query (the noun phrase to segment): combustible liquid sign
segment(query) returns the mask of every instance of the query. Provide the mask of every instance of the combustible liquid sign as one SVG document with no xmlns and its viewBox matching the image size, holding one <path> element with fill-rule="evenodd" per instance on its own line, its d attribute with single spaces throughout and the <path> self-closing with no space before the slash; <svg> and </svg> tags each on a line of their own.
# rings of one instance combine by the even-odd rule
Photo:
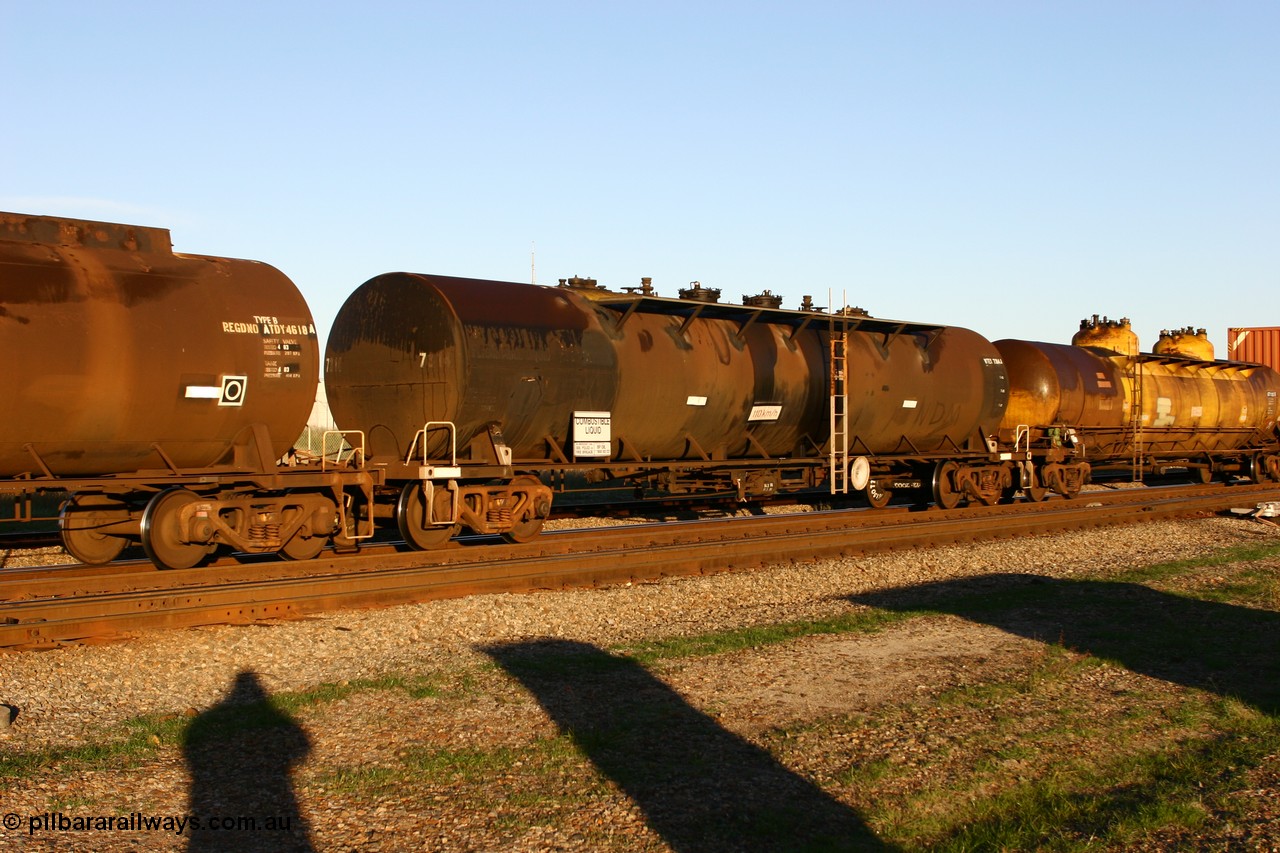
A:
<svg viewBox="0 0 1280 853">
<path fill-rule="evenodd" d="M 574 411 L 573 416 L 573 455 L 578 458 L 593 457 L 608 458 L 611 454 L 611 412 L 589 411 Z"/>
</svg>

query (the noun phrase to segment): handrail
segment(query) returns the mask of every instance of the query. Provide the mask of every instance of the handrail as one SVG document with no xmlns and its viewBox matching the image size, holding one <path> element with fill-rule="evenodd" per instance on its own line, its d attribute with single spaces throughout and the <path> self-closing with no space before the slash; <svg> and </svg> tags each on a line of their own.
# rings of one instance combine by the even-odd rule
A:
<svg viewBox="0 0 1280 853">
<path fill-rule="evenodd" d="M 413 461 L 414 449 L 421 446 L 422 463 L 427 464 L 426 449 L 426 438 L 428 433 L 432 431 L 445 430 L 449 431 L 449 466 L 456 466 L 457 462 L 456 445 L 456 427 L 454 423 L 449 421 L 428 421 L 415 435 L 406 454 L 405 465 L 409 464 Z"/>
<path fill-rule="evenodd" d="M 361 430 L 327 430 L 322 434 L 321 449 L 321 467 L 322 471 L 330 470 L 329 453 L 330 436 L 338 436 L 338 442 L 333 457 L 333 468 L 343 467 L 348 461 L 355 459 L 362 464 L 365 457 L 365 433 Z M 344 458 L 343 452 L 344 444 L 350 449 L 350 453 Z M 348 436 L 358 436 L 358 443 L 348 440 Z"/>
</svg>

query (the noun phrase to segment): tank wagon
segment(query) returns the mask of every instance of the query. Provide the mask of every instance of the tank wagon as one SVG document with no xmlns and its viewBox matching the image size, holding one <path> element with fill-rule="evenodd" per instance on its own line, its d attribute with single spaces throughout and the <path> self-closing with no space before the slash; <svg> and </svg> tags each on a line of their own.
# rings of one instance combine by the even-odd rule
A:
<svg viewBox="0 0 1280 853">
<path fill-rule="evenodd" d="M 313 557 L 331 536 L 357 535 L 343 521 L 354 497 L 371 493 L 369 474 L 324 461 L 317 466 L 279 465 L 306 422 L 319 380 L 318 344 L 310 310 L 294 284 L 278 270 L 259 262 L 173 253 L 168 230 L 100 222 L 0 213 L 0 358 L 11 367 L 0 376 L 5 407 L 0 416 L 0 492 L 15 496 L 16 515 L 39 492 L 67 492 L 59 520 L 66 550 L 85 563 L 106 563 L 137 541 L 161 567 L 192 567 L 220 545 L 252 553 L 276 552 L 295 558 Z"/>
<path fill-rule="evenodd" d="M 1187 470 L 1207 483 L 1215 476 L 1246 475 L 1259 482 L 1280 480 L 1277 427 L 1280 374 L 1258 364 L 1213 360 L 1212 346 L 1202 331 L 1189 328 L 1163 333 L 1153 353 L 1141 353 L 1128 319 L 1114 321 L 1096 316 L 1083 322 L 1071 345 L 1012 340 L 995 342 L 1008 371 L 1012 393 L 999 436 L 1002 444 L 1014 448 L 1028 496 L 1040 500 L 1051 490 L 1073 497 L 1097 470 L 1117 469 L 1133 472 L 1137 476 Z"/>
<path fill-rule="evenodd" d="M 637 293 L 611 293 L 587 279 L 571 279 L 556 287 L 392 272 L 369 280 L 352 294 L 337 315 L 326 349 L 325 390 L 337 424 L 366 434 L 367 464 L 380 470 L 379 514 L 394 518 L 406 540 L 425 549 L 446 540 L 461 527 L 522 541 L 538 532 L 556 494 L 588 484 L 676 494 L 722 495 L 741 500 L 824 486 L 862 490 L 873 504 L 884 505 L 894 489 L 925 486 L 950 505 L 966 492 L 993 502 L 1011 485 L 1010 467 L 997 451 L 996 434 L 1007 402 L 1007 382 L 999 353 L 991 343 L 968 329 L 872 318 L 864 314 L 782 310 L 768 292 L 737 306 L 711 301 L 715 294 L 695 286 L 676 299 L 654 297 L 646 281 Z"/>
</svg>

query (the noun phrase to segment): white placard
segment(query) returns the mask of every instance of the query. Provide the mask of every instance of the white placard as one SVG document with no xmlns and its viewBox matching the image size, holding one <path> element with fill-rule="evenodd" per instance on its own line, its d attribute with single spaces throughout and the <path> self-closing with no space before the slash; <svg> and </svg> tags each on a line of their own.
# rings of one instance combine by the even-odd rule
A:
<svg viewBox="0 0 1280 853">
<path fill-rule="evenodd" d="M 247 375 L 223 375 L 222 380 L 220 398 L 217 406 L 223 407 L 227 406 L 234 407 L 239 407 L 243 405 L 247 387 Z"/>
<path fill-rule="evenodd" d="M 691 396 L 693 395 L 687 397 L 687 406 L 706 406 L 708 399 L 706 396 Z"/>
<path fill-rule="evenodd" d="M 603 411 L 574 411 L 573 416 L 573 456 L 578 457 L 608 457 L 612 455 L 611 440 L 611 412 Z"/>
<path fill-rule="evenodd" d="M 188 399 L 220 399 L 222 395 L 222 390 L 221 386 L 210 386 L 190 385 L 185 387 L 184 397 Z"/>
<path fill-rule="evenodd" d="M 769 421 L 775 421 L 779 419 L 782 409 L 782 405 L 754 405 L 751 410 L 748 419 L 749 422 Z"/>
</svg>

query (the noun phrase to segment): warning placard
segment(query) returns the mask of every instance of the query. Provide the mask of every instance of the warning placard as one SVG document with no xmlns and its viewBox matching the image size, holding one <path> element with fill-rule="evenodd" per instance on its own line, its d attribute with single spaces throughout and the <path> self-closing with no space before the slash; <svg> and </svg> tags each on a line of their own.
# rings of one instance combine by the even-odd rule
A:
<svg viewBox="0 0 1280 853">
<path fill-rule="evenodd" d="M 611 412 L 587 411 L 574 411 L 573 416 L 573 453 L 574 457 L 607 458 L 611 455 Z"/>
</svg>

